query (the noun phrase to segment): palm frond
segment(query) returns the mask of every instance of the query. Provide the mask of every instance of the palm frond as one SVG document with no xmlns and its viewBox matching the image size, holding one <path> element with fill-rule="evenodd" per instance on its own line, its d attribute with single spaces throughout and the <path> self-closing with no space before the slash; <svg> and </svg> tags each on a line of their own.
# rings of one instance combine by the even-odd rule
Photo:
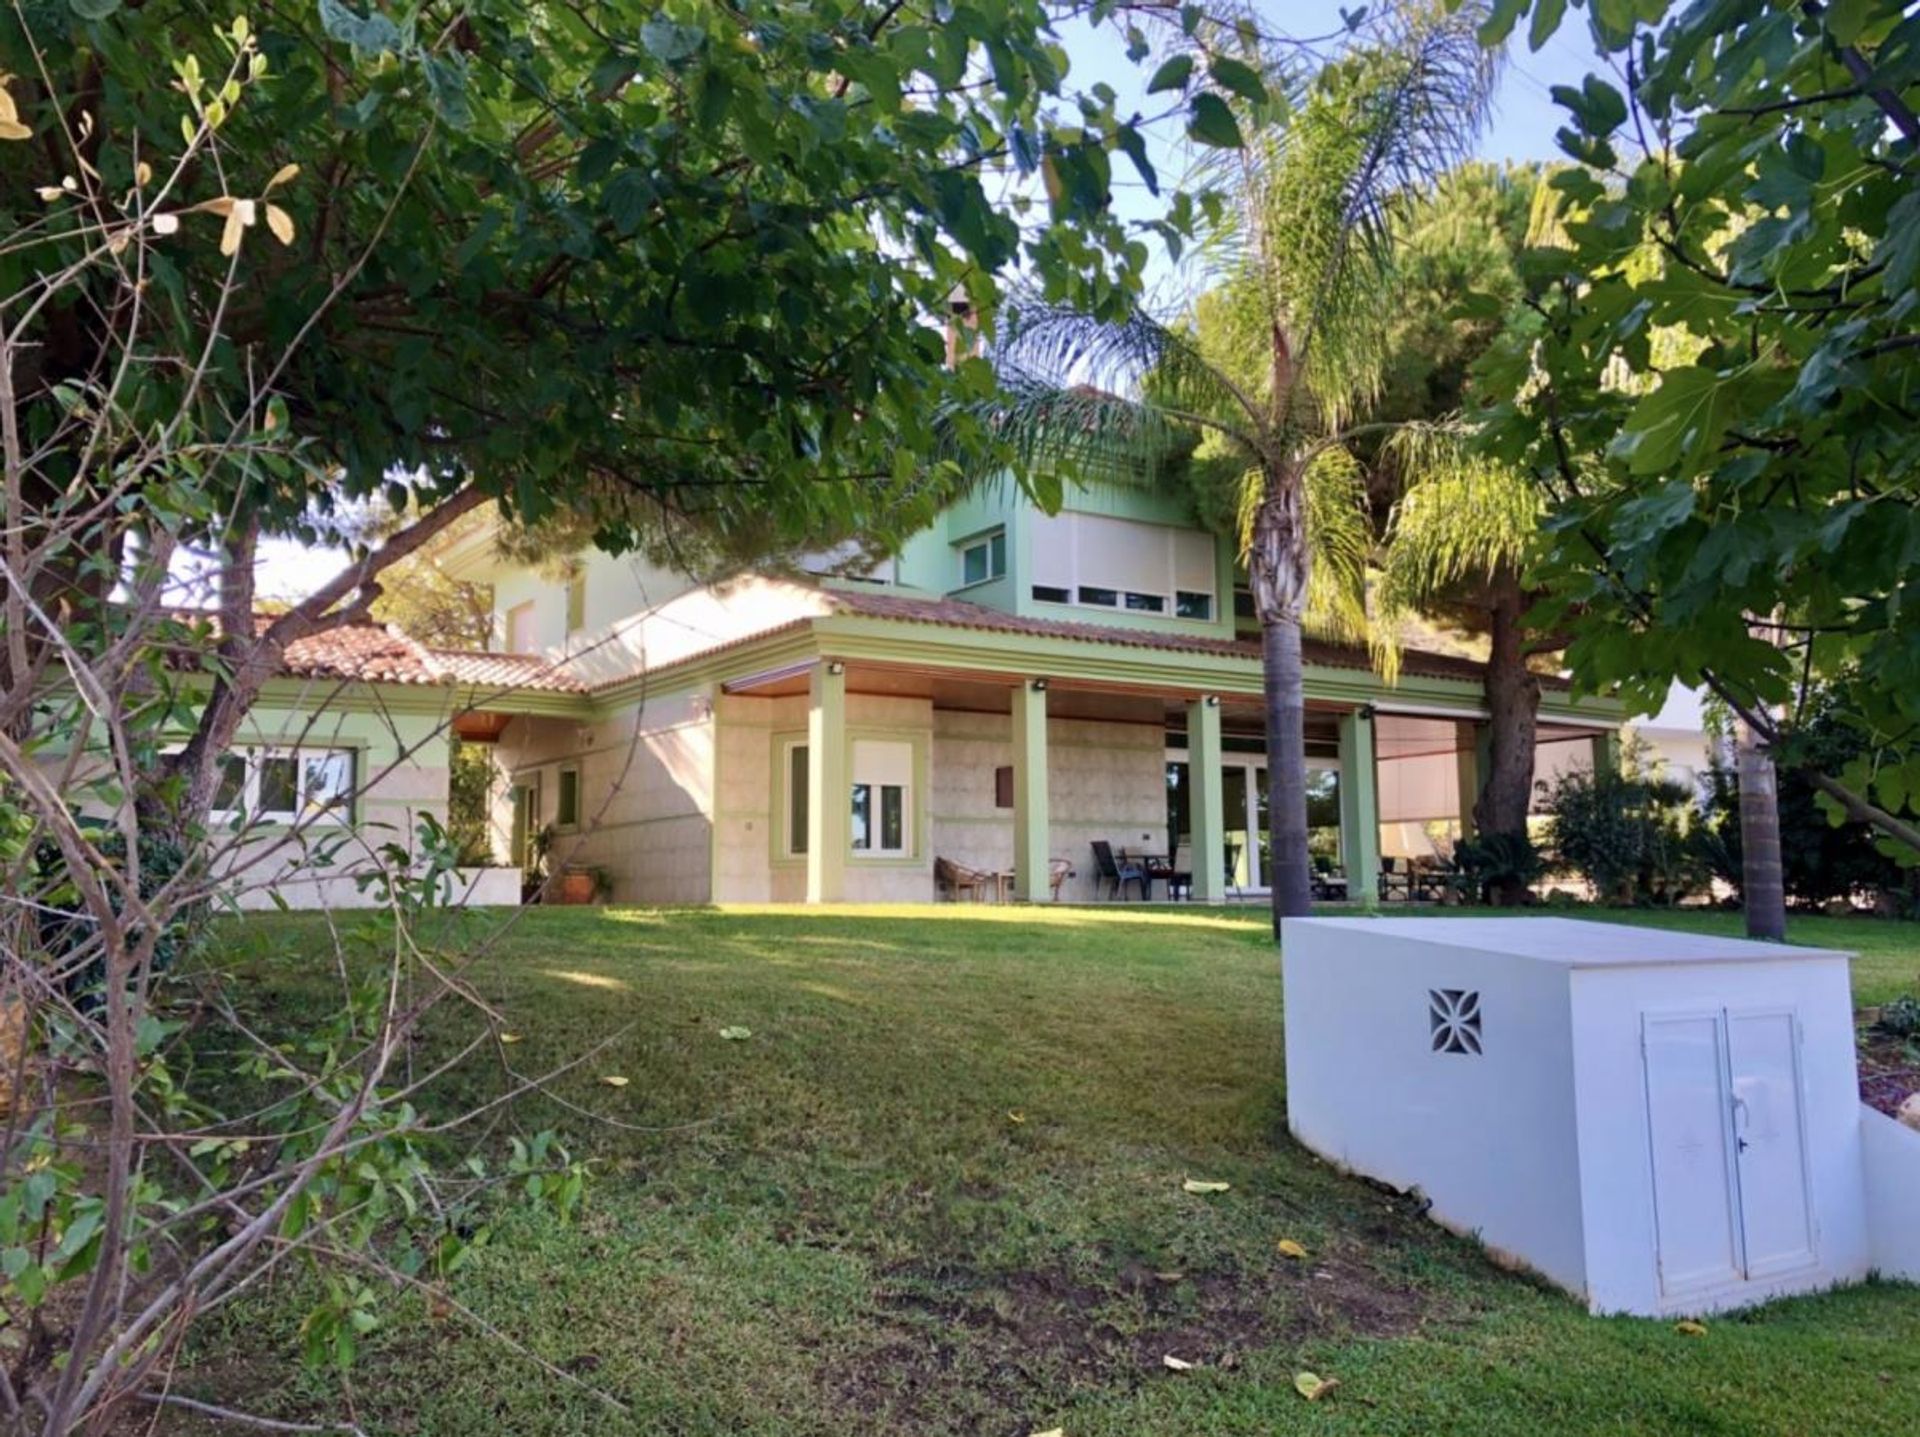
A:
<svg viewBox="0 0 1920 1437">
<path fill-rule="evenodd" d="M 1294 388 L 1278 399 L 1284 413 L 1299 397 L 1318 407 L 1330 428 L 1377 393 L 1385 360 L 1383 324 L 1392 311 L 1394 223 L 1403 205 L 1469 155 L 1488 114 L 1496 62 L 1475 35 L 1485 7 L 1471 2 L 1452 10 L 1427 0 L 1391 11 L 1381 38 L 1328 69 L 1286 122 L 1259 136 L 1260 153 L 1243 166 L 1238 205 L 1262 239 L 1251 251 L 1242 282 L 1258 286 L 1268 310 L 1283 320 L 1292 348 Z"/>
<path fill-rule="evenodd" d="M 1384 618 L 1396 618 L 1429 607 L 1465 586 L 1490 581 L 1501 569 L 1518 570 L 1524 566 L 1538 535 L 1542 508 L 1539 493 L 1523 473 L 1485 459 L 1472 450 L 1470 432 L 1457 424 L 1402 425 L 1387 442 L 1387 452 L 1405 477 L 1406 488 L 1390 519 L 1378 597 Z"/>
<path fill-rule="evenodd" d="M 1016 295 L 999 323 L 994 355 L 1003 373 L 1063 388 L 1086 388 L 1140 401 L 1191 421 L 1227 427 L 1248 423 L 1254 413 L 1234 382 L 1213 366 L 1190 339 L 1137 308 L 1119 320 L 1103 320 L 1032 295 Z"/>
<path fill-rule="evenodd" d="M 1303 473 L 1307 543 L 1309 547 L 1304 630 L 1318 638 L 1339 643 L 1368 645 L 1389 683 L 1397 676 L 1397 652 L 1379 644 L 1368 612 L 1368 570 L 1373 544 L 1368 512 L 1365 473 L 1356 458 L 1341 445 L 1323 446 L 1308 460 Z M 1264 469 L 1250 466 L 1241 476 L 1238 527 L 1240 553 L 1244 559 L 1254 541 L 1254 529 L 1267 481 Z"/>
</svg>

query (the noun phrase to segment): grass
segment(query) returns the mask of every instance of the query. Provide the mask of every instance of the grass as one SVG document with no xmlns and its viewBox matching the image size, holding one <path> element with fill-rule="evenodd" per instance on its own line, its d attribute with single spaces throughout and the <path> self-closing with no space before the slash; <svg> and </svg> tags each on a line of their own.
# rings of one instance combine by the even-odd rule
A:
<svg viewBox="0 0 1920 1437">
<path fill-rule="evenodd" d="M 631 1409 L 618 1415 L 462 1326 L 403 1305 L 352 1374 L 358 1419 L 372 1432 L 436 1434 L 1026 1434 L 1059 1427 L 1071 1437 L 1199 1433 L 1911 1433 L 1920 1403 L 1920 1289 L 1875 1284 L 1715 1320 L 1700 1338 L 1658 1322 L 1589 1318 L 1568 1297 L 1496 1269 L 1476 1247 L 1428 1224 L 1404 1201 L 1334 1174 L 1286 1137 L 1278 967 L 1260 915 L 1187 910 L 945 909 L 529 912 L 478 969 L 479 984 L 525 1039 L 509 1051 L 530 1072 L 627 1031 L 558 1092 L 619 1129 L 558 1109 L 520 1114 L 527 1126 L 559 1125 L 596 1164 L 587 1213 L 574 1225 L 513 1217 L 451 1286 L 459 1301 Z M 289 1281 L 212 1325 L 175 1389 L 294 1416 L 338 1413 L 337 1384 L 292 1371 L 303 1293 Z M 290 1033 L 330 997 L 315 921 L 276 915 L 246 920 L 222 958 L 239 966 L 258 1021 Z M 1809 919 L 1795 939 L 1872 950 L 1856 972 L 1863 1001 L 1888 997 L 1920 971 L 1920 929 Z M 433 1100 L 448 1107 L 492 1091 L 498 1075 L 460 1068 Z M 1301 1368 L 1340 1378 L 1339 1390 L 1309 1405 L 1291 1387 Z M 1183 1193 L 1187 1176 L 1232 1183 L 1213 1198 Z M 1282 1237 L 1307 1246 L 1305 1262 L 1278 1255 Z"/>
</svg>

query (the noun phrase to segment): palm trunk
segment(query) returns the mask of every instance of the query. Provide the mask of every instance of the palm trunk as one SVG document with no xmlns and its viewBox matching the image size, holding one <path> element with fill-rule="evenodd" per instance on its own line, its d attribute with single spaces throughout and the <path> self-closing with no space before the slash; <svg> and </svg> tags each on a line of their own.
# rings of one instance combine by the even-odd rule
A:
<svg viewBox="0 0 1920 1437">
<path fill-rule="evenodd" d="M 1758 741 L 1746 722 L 1736 724 L 1736 741 L 1742 851 L 1742 897 L 1748 937 L 1783 942 L 1786 924 L 1775 767 L 1770 754 Z"/>
<path fill-rule="evenodd" d="M 1304 679 L 1300 625 L 1294 621 L 1277 619 L 1263 622 L 1262 635 L 1269 791 L 1271 898 L 1275 939 L 1279 939 L 1281 918 L 1307 915 L 1311 909 L 1304 739 Z"/>
<path fill-rule="evenodd" d="M 1540 684 L 1527 665 L 1522 615 L 1526 599 L 1512 574 L 1501 575 L 1491 610 L 1491 645 L 1484 681 L 1490 716 L 1491 749 L 1489 771 L 1472 811 L 1479 834 L 1525 837 L 1533 790 Z M 1494 902 L 1513 905 L 1522 901 L 1526 890 L 1519 883 L 1504 883 L 1493 892 Z"/>
</svg>

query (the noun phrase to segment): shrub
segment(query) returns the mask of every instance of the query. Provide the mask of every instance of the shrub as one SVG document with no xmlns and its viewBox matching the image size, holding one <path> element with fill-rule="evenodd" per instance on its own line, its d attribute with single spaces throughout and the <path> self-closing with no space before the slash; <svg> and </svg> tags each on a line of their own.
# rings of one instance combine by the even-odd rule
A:
<svg viewBox="0 0 1920 1437">
<path fill-rule="evenodd" d="M 1790 740 L 1794 762 L 1781 762 L 1777 778 L 1777 801 L 1784 885 L 1789 902 L 1814 909 L 1834 899 L 1897 890 L 1907 881 L 1899 864 L 1878 849 L 1871 829 L 1862 823 L 1833 824 L 1818 804 L 1815 789 L 1796 765 L 1804 762 L 1825 773 L 1837 774 L 1869 747 L 1866 737 L 1845 721 L 1827 694 L 1816 695 Z M 1743 882 L 1737 773 L 1717 765 L 1710 772 L 1704 797 L 1702 852 L 1713 874 L 1738 890 Z"/>
<path fill-rule="evenodd" d="M 1545 867 L 1544 858 L 1527 834 L 1491 833 L 1460 841 L 1455 845 L 1453 857 L 1463 882 L 1463 898 L 1470 902 L 1508 903 L 1517 901 L 1541 875 Z"/>
<path fill-rule="evenodd" d="M 1675 903 L 1701 887 L 1708 876 L 1699 838 L 1700 824 L 1689 790 L 1682 784 L 1651 775 L 1637 768 L 1635 753 L 1628 753 L 1620 769 L 1562 774 L 1548 797 L 1549 845 L 1556 870 L 1583 876 L 1601 902 L 1641 905 Z"/>
</svg>

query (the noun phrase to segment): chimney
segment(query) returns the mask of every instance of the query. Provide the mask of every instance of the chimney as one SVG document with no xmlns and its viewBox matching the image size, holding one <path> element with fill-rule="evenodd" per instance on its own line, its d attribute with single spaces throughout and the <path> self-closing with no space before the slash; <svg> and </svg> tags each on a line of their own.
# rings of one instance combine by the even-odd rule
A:
<svg viewBox="0 0 1920 1437">
<path fill-rule="evenodd" d="M 945 327 L 947 368 L 954 369 L 962 359 L 978 356 L 980 349 L 980 336 L 977 316 L 964 287 L 956 285 L 947 298 L 948 314 Z"/>
</svg>

